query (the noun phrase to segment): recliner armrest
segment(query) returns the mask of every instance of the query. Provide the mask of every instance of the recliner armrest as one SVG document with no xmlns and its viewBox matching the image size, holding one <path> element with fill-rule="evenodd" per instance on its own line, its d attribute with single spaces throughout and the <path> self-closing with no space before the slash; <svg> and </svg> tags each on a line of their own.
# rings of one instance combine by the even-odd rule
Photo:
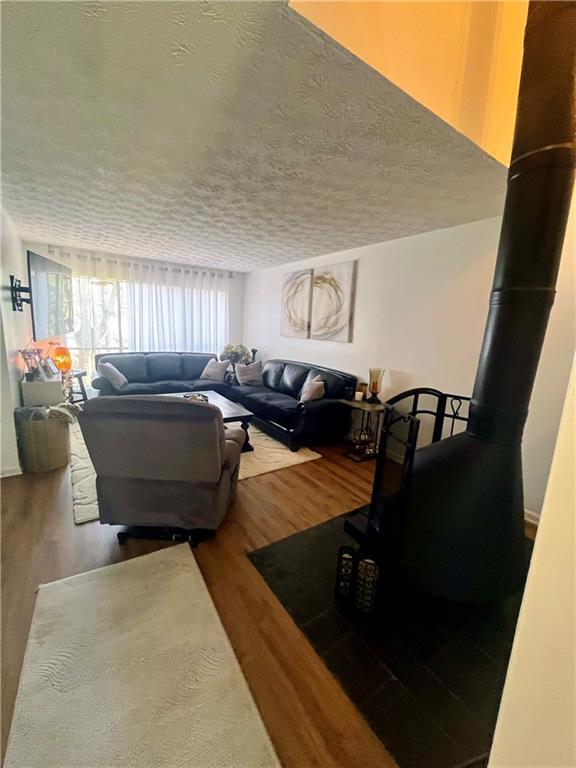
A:
<svg viewBox="0 0 576 768">
<path fill-rule="evenodd" d="M 240 427 L 232 427 L 225 425 L 225 440 L 234 442 L 238 444 L 242 448 L 246 440 L 246 434 L 245 430 Z"/>
<path fill-rule="evenodd" d="M 239 464 L 241 455 L 242 445 L 235 440 L 227 440 L 225 442 L 225 452 L 223 466 L 228 468 L 233 471 Z"/>
</svg>

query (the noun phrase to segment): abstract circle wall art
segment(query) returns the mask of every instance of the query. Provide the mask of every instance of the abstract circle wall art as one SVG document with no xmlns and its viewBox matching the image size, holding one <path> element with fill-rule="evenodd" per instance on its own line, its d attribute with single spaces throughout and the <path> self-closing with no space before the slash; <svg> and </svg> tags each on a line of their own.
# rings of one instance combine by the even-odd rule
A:
<svg viewBox="0 0 576 768">
<path fill-rule="evenodd" d="M 293 337 L 308 338 L 310 331 L 311 289 L 312 269 L 306 269 L 283 274 L 282 279 L 281 335 Z"/>
<path fill-rule="evenodd" d="M 286 273 L 282 277 L 281 335 L 287 336 L 343 342 L 352 341 L 353 309 L 356 275 L 356 260 L 336 264 Z"/>
</svg>

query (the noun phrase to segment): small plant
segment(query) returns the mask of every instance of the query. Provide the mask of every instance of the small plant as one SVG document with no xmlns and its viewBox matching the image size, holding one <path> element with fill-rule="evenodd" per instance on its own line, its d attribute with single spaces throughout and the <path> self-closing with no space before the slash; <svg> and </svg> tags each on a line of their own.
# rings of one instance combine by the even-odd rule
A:
<svg viewBox="0 0 576 768">
<path fill-rule="evenodd" d="M 220 355 L 220 360 L 223 361 L 228 360 L 233 364 L 239 363 L 248 364 L 252 361 L 252 355 L 249 349 L 245 346 L 241 344 L 235 345 L 227 344 L 222 351 Z"/>
</svg>

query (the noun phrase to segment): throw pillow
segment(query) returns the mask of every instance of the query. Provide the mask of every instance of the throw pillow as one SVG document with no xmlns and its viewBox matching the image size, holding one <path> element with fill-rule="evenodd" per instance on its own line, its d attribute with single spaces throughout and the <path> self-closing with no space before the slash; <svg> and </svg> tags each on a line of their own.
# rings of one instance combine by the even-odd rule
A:
<svg viewBox="0 0 576 768">
<path fill-rule="evenodd" d="M 318 375 L 315 378 L 305 384 L 302 389 L 300 396 L 300 402 L 307 402 L 319 400 L 323 398 L 325 394 L 325 383 Z"/>
<path fill-rule="evenodd" d="M 224 382 L 226 373 L 230 364 L 228 360 L 224 361 L 210 360 L 202 372 L 200 379 L 207 379 L 215 381 Z"/>
<path fill-rule="evenodd" d="M 128 383 L 127 377 L 122 373 L 110 362 L 101 362 L 98 366 L 98 370 L 101 375 L 108 380 L 114 389 L 118 390 Z"/>
<path fill-rule="evenodd" d="M 263 382 L 262 375 L 262 361 L 258 360 L 250 364 L 244 364 L 236 363 L 235 370 L 238 381 L 240 385 L 245 385 L 262 386 Z"/>
</svg>

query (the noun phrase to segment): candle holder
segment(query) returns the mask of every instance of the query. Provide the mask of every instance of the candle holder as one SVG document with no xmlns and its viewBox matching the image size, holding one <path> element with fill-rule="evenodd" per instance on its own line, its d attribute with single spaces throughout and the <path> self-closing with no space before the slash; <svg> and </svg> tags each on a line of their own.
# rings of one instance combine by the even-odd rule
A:
<svg viewBox="0 0 576 768">
<path fill-rule="evenodd" d="M 381 402 L 378 396 L 381 386 L 383 376 L 385 369 L 381 368 L 369 368 L 369 390 L 371 394 L 367 401 L 369 403 L 376 404 L 380 404 Z"/>
</svg>

